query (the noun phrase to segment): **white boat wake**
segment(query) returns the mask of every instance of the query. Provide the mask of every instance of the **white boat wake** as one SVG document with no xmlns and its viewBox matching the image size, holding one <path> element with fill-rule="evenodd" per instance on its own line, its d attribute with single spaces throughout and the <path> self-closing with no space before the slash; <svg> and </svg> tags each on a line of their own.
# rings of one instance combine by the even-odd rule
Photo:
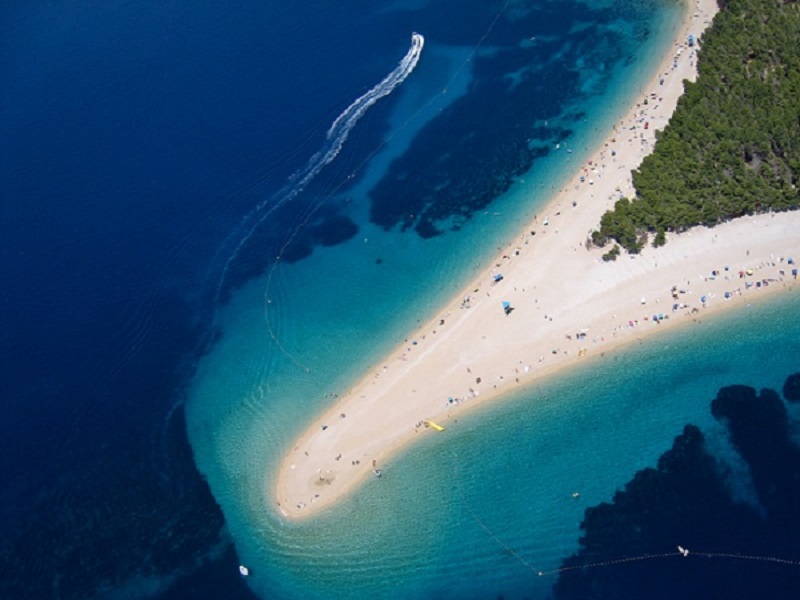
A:
<svg viewBox="0 0 800 600">
<path fill-rule="evenodd" d="M 283 194 L 276 207 L 291 199 L 303 190 L 305 186 L 323 167 L 329 163 L 338 155 L 350 132 L 366 111 L 376 102 L 389 94 L 409 76 L 418 63 L 424 44 L 424 36 L 413 32 L 411 48 L 394 70 L 379 83 L 353 102 L 338 116 L 329 129 L 326 135 L 326 144 L 324 148 L 313 156 L 304 169 L 293 175 L 291 184 L 280 191 L 277 196 Z M 292 183 L 298 179 L 297 183 Z"/>
<path fill-rule="evenodd" d="M 226 261 L 221 274 L 216 296 L 217 301 L 228 270 L 232 262 L 260 224 L 276 210 L 299 195 L 321 170 L 336 158 L 346 141 L 350 132 L 367 110 L 380 99 L 388 95 L 410 75 L 419 61 L 424 44 L 424 38 L 421 34 L 413 33 L 411 47 L 395 69 L 388 74 L 384 79 L 349 105 L 334 121 L 328 130 L 322 149 L 313 155 L 304 167 L 289 177 L 288 183 L 275 194 L 257 204 L 244 219 L 238 230 L 247 226 L 247 231 L 242 237 Z"/>
</svg>

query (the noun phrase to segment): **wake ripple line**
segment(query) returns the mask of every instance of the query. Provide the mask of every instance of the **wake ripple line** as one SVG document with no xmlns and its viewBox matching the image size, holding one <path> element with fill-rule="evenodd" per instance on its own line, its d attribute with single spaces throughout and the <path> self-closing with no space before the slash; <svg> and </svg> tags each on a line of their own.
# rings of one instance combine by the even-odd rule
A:
<svg viewBox="0 0 800 600">
<path fill-rule="evenodd" d="M 260 224 L 276 210 L 299 195 L 313 178 L 328 164 L 334 160 L 341 150 L 353 128 L 368 109 L 379 100 L 389 94 L 409 76 L 418 63 L 424 46 L 424 37 L 415 31 L 412 35 L 411 47 L 395 69 L 388 74 L 383 80 L 350 104 L 334 121 L 328 130 L 323 148 L 312 156 L 304 167 L 290 177 L 286 185 L 275 194 L 257 204 L 243 222 L 256 219 L 247 232 L 241 239 L 225 263 L 222 272 L 216 296 L 218 301 L 227 272 L 232 262 Z M 273 203 L 270 209 L 260 217 L 255 218 L 269 203 Z"/>
</svg>

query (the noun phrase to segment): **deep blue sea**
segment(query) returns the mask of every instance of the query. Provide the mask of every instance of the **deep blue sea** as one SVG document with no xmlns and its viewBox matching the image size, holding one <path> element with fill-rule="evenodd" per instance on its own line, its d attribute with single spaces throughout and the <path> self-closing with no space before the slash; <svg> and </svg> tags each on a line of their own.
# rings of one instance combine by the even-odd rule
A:
<svg viewBox="0 0 800 600">
<path fill-rule="evenodd" d="M 791 537 L 800 515 L 780 498 L 794 497 L 798 407 L 780 397 L 785 379 L 800 368 L 800 299 L 793 293 L 653 339 L 463 417 L 444 437 L 432 437 L 391 461 L 384 476 L 311 522 L 289 525 L 273 510 L 271 482 L 281 455 L 307 422 L 445 300 L 530 218 L 640 92 L 638 83 L 665 49 L 685 7 L 671 0 L 541 0 L 167 1 L 52 2 L 8 0 L 0 4 L 0 385 L 0 599 L 242 598 L 478 598 L 615 597 L 658 597 L 680 581 L 688 597 L 713 597 L 716 572 L 687 573 L 673 557 L 648 559 L 683 543 L 720 556 L 706 561 L 770 585 L 775 598 L 796 584 L 798 565 L 722 557 L 737 554 L 800 560 Z M 651 489 L 670 489 L 671 506 L 692 506 L 696 512 L 664 515 Z M 734 383 L 777 391 L 752 397 L 738 388 L 711 409 L 720 388 Z M 664 467 L 604 509 L 640 469 Z M 763 452 L 752 451 L 754 435 L 789 441 Z M 646 483 L 677 474 L 696 475 L 692 485 Z M 703 431 L 703 443 L 692 432 L 661 462 L 689 422 Z M 686 529 L 712 511 L 728 520 Z M 642 515 L 670 525 L 652 529 Z M 680 496 L 685 489 L 705 491 L 693 499 Z M 238 564 L 249 565 L 251 577 L 239 577 Z"/>
</svg>

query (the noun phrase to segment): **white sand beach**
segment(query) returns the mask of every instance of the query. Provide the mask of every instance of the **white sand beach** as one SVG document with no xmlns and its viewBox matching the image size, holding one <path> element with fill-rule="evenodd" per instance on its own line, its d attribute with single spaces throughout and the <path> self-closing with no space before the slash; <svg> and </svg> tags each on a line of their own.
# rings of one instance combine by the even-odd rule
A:
<svg viewBox="0 0 800 600">
<path fill-rule="evenodd" d="M 640 102 L 620 118 L 588 162 L 576 168 L 573 178 L 497 257 L 491 270 L 484 272 L 402 344 L 313 423 L 292 446 L 278 473 L 276 507 L 287 518 L 307 518 L 351 492 L 385 466 L 391 455 L 421 435 L 447 435 L 448 421 L 464 410 L 494 400 L 533 381 L 620 346 L 717 311 L 745 305 L 771 293 L 797 291 L 797 280 L 791 273 L 800 257 L 800 213 L 767 214 L 739 219 L 711 229 L 697 228 L 679 235 L 670 235 L 664 248 L 647 247 L 637 256 L 624 255 L 609 264 L 600 259 L 605 250 L 586 246 L 587 235 L 598 226 L 600 217 L 622 195 L 632 196 L 631 172 L 652 149 L 656 130 L 664 128 L 683 90 L 682 80 L 696 78 L 696 50 L 685 45 L 689 34 L 699 37 L 717 11 L 715 0 L 700 0 L 690 8 L 671 49 L 647 85 Z M 442 434 L 425 425 L 428 419 L 446 427 Z"/>
</svg>

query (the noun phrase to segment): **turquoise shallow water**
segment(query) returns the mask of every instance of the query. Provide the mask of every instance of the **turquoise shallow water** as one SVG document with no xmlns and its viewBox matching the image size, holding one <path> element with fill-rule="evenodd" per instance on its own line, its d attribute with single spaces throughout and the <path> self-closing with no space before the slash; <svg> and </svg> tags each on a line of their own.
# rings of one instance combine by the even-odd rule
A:
<svg viewBox="0 0 800 600">
<path fill-rule="evenodd" d="M 252 488 L 247 480 L 274 473 L 273 463 L 265 474 L 245 443 L 232 449 L 228 502 L 244 510 L 238 517 L 243 530 L 234 531 L 243 560 L 254 568 L 253 586 L 263 594 L 281 597 L 394 597 L 491 598 L 502 592 L 505 598 L 545 597 L 555 577 L 535 575 L 534 571 L 556 569 L 563 558 L 577 549 L 578 527 L 585 507 L 607 500 L 638 469 L 652 465 L 688 421 L 702 427 L 713 445 L 722 430 L 710 417 L 709 404 L 719 387 L 733 383 L 779 388 L 786 374 L 798 369 L 800 326 L 792 317 L 800 305 L 795 293 L 656 337 L 649 342 L 591 362 L 569 373 L 461 417 L 444 435 L 432 435 L 386 465 L 383 479 L 368 482 L 353 497 L 309 523 L 285 524 L 271 509 L 268 496 Z M 263 433 L 269 428 L 261 421 L 259 437 L 243 429 L 241 439 L 257 437 L 263 444 L 256 453 L 270 454 L 278 450 Z M 237 459 L 246 452 L 248 473 Z"/>
<path fill-rule="evenodd" d="M 359 225 L 359 234 L 343 244 L 316 250 L 310 258 L 296 263 L 278 263 L 240 289 L 217 315 L 222 337 L 200 363 L 187 406 L 188 428 L 196 459 L 222 508 L 242 560 L 252 569 L 251 587 L 263 598 L 366 598 L 370 597 L 443 598 L 546 597 L 554 578 L 535 574 L 552 569 L 576 549 L 583 509 L 608 497 L 638 469 L 653 463 L 687 421 L 715 430 L 707 406 L 719 386 L 735 382 L 776 387 L 796 367 L 798 327 L 789 317 L 799 301 L 792 296 L 710 320 L 592 363 L 465 416 L 442 436 L 431 436 L 390 462 L 382 479 L 368 482 L 354 495 L 307 524 L 285 523 L 274 510 L 272 483 L 281 456 L 311 418 L 428 317 L 528 219 L 637 92 L 637 74 L 651 69 L 680 13 L 674 6 L 653 12 L 654 34 L 630 56 L 608 64 L 588 60 L 581 86 L 588 95 L 564 107 L 561 117 L 575 129 L 567 143 L 575 154 L 550 153 L 522 175 L 508 192 L 448 234 L 426 239 L 395 228 L 388 232 L 368 222 L 367 197 L 394 158 L 406 151 L 419 131 L 460 98 L 467 98 L 479 75 L 466 60 L 470 50 L 427 42 L 434 59 L 406 82 L 393 105 L 389 143 L 373 156 L 358 184 L 348 192 L 347 216 Z M 437 92 L 443 79 L 453 88 L 449 97 Z M 621 21 L 605 25 L 623 31 L 629 26 Z"/>
</svg>

